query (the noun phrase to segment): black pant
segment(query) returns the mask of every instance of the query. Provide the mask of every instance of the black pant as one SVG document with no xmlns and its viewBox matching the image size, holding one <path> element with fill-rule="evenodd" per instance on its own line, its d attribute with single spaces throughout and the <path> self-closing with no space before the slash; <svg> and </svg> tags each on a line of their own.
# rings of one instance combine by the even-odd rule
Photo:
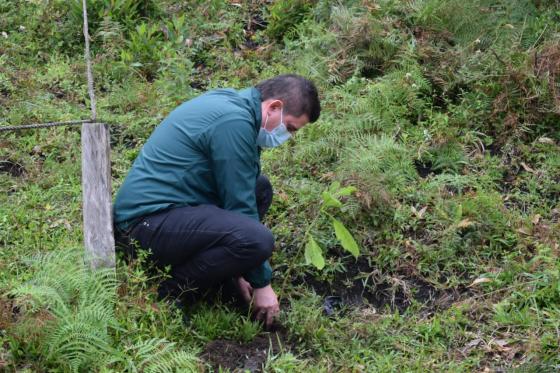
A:
<svg viewBox="0 0 560 373">
<path fill-rule="evenodd" d="M 230 278 L 239 276 L 260 265 L 271 256 L 274 245 L 273 235 L 269 229 L 260 223 L 242 214 L 222 209 L 212 205 L 201 205 L 193 207 L 189 206 L 170 209 L 144 217 L 134 227 L 130 232 L 130 237 L 143 248 L 151 251 L 151 258 L 158 267 L 171 266 L 170 278 L 162 282 L 159 289 L 159 297 L 177 296 L 188 290 L 205 290 Z M 257 180 L 256 195 L 259 217 L 262 221 L 271 204 L 273 192 L 270 181 L 262 174 Z"/>
</svg>

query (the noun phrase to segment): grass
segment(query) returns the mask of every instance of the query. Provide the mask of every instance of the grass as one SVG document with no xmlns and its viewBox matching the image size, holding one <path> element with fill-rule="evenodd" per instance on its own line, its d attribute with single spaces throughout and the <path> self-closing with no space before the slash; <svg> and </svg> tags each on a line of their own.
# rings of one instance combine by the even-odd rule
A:
<svg viewBox="0 0 560 373">
<path fill-rule="evenodd" d="M 111 124 L 113 191 L 117 190 L 139 150 L 157 124 L 178 104 L 212 87 L 245 87 L 278 73 L 297 72 L 313 79 L 320 88 L 323 110 L 320 121 L 306 128 L 285 146 L 262 154 L 263 171 L 271 177 L 276 193 L 267 223 L 276 235 L 279 248 L 273 256 L 274 284 L 282 299 L 281 329 L 267 334 L 243 312 L 228 304 L 190 306 L 190 324 L 183 325 L 181 314 L 165 303 L 156 301 L 155 289 L 161 276 L 146 269 L 143 259 L 130 264 L 120 260 L 115 273 L 106 278 L 87 271 L 81 263 L 81 222 L 80 135 L 77 127 L 2 133 L 0 151 L 0 371 L 172 371 L 176 369 L 220 371 L 211 355 L 230 349 L 240 354 L 225 362 L 222 370 L 263 368 L 266 372 L 405 371 L 494 371 L 545 372 L 560 368 L 560 201 L 559 72 L 560 8 L 551 2 L 477 0 L 468 3 L 456 1 L 300 1 L 289 4 L 258 2 L 196 1 L 183 5 L 168 1 L 149 1 L 128 12 L 106 1 L 97 0 L 92 3 L 92 34 L 99 116 Z M 72 2 L 0 1 L 0 75 L 0 126 L 88 117 L 80 21 Z M 341 248 L 328 216 L 319 214 L 322 193 L 335 183 L 356 188 L 353 194 L 340 197 L 342 206 L 336 215 L 360 245 L 358 260 Z M 309 233 L 322 249 L 326 265 L 321 271 L 306 263 L 304 253 Z M 339 295 L 344 303 L 330 317 L 322 310 L 326 295 Z M 139 6 L 130 0 L 120 6 Z"/>
</svg>

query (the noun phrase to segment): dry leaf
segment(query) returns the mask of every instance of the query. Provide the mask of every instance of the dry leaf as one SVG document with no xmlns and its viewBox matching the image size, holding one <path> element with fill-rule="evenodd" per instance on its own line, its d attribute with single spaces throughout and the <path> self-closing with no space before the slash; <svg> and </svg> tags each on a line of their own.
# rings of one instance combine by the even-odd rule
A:
<svg viewBox="0 0 560 373">
<path fill-rule="evenodd" d="M 411 210 L 415 216 L 421 219 L 426 211 L 427 210 L 427 206 L 424 207 L 418 211 L 414 206 L 411 206 Z"/>
<path fill-rule="evenodd" d="M 481 283 L 486 283 L 494 281 L 491 278 L 481 277 L 476 279 L 467 287 L 471 287 Z"/>
<path fill-rule="evenodd" d="M 508 343 L 506 340 L 501 339 L 492 340 L 490 344 L 498 348 L 496 349 L 501 352 L 506 352 L 511 350 L 511 347 L 507 347 Z"/>
<path fill-rule="evenodd" d="M 467 218 L 468 219 L 464 219 L 457 224 L 457 227 L 460 228 L 465 228 L 470 226 L 474 224 L 475 223 L 471 221 Z"/>
<path fill-rule="evenodd" d="M 546 137 L 540 137 L 537 141 L 541 143 L 554 145 L 555 143 L 553 139 Z"/>
<path fill-rule="evenodd" d="M 463 355 L 466 356 L 475 348 L 482 343 L 483 343 L 483 340 L 481 338 L 477 338 L 469 342 L 460 350 Z"/>
<path fill-rule="evenodd" d="M 478 346 L 482 341 L 482 339 L 480 338 L 476 338 L 478 339 L 475 339 L 466 344 L 466 346 L 464 347 L 471 348 Z"/>
<path fill-rule="evenodd" d="M 534 225 L 538 224 L 541 219 L 542 218 L 540 214 L 537 214 L 533 217 L 532 222 Z"/>
<path fill-rule="evenodd" d="M 520 163 L 520 164 L 524 170 L 531 173 L 535 173 L 535 170 L 534 170 L 525 163 L 523 162 Z"/>
<path fill-rule="evenodd" d="M 516 230 L 518 231 L 516 232 L 526 235 L 531 235 L 531 233 L 525 228 L 520 228 Z"/>
</svg>

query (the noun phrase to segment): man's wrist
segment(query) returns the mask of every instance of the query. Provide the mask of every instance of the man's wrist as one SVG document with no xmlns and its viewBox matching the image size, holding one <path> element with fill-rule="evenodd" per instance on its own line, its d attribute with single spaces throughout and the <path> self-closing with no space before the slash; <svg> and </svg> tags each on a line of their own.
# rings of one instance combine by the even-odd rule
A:
<svg viewBox="0 0 560 373">
<path fill-rule="evenodd" d="M 243 275 L 242 277 L 248 282 L 250 283 L 253 289 L 265 288 L 266 287 L 271 286 L 271 284 L 270 279 L 263 279 L 265 280 L 257 279 L 257 280 L 251 276 Z"/>
<path fill-rule="evenodd" d="M 270 284 L 260 287 L 256 287 L 258 288 L 253 287 L 253 291 L 262 291 L 272 289 L 271 284 Z"/>
</svg>

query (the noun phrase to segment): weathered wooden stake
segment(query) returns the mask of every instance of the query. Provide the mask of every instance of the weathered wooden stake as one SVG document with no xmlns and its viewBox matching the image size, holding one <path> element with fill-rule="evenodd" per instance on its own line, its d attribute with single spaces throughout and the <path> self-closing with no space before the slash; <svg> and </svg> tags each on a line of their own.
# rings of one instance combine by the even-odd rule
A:
<svg viewBox="0 0 560 373">
<path fill-rule="evenodd" d="M 107 124 L 100 123 L 84 123 L 82 127 L 82 179 L 83 201 L 84 243 L 88 260 L 93 268 L 106 267 L 115 267 L 115 246 L 113 232 L 111 204 L 111 181 L 109 133 Z M 88 87 L 92 116 L 92 122 L 96 121 L 96 106 L 90 55 L 88 24 L 86 0 L 82 0 L 83 9 L 85 48 L 85 53 Z"/>
<path fill-rule="evenodd" d="M 113 233 L 111 205 L 110 142 L 107 125 L 102 123 L 92 123 L 82 125 L 82 177 L 83 199 L 84 242 L 88 258 L 92 267 L 115 267 L 115 247 Z"/>
</svg>

